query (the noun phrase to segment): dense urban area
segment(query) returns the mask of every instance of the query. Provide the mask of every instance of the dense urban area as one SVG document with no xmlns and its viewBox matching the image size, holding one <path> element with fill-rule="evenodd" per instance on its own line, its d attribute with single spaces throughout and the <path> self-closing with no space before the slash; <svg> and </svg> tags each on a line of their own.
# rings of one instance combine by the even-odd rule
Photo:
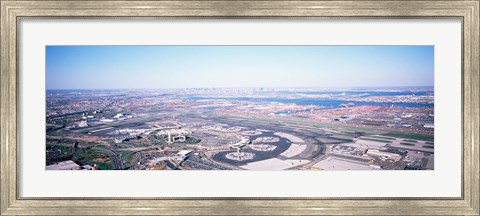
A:
<svg viewBox="0 0 480 216">
<path fill-rule="evenodd" d="M 434 170 L 434 93 L 431 87 L 404 88 L 346 88 L 340 89 L 298 88 L 214 88 L 115 90 L 46 90 L 46 170 Z"/>
</svg>

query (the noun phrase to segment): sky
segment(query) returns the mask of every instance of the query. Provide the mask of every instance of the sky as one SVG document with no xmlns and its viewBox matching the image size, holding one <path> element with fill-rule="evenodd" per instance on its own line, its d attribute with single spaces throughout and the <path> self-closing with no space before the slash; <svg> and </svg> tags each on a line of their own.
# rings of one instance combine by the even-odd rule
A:
<svg viewBox="0 0 480 216">
<path fill-rule="evenodd" d="M 46 46 L 46 89 L 114 89 L 169 88 L 279 87 L 389 87 L 412 86 L 434 86 L 434 46 L 429 46 Z"/>
</svg>

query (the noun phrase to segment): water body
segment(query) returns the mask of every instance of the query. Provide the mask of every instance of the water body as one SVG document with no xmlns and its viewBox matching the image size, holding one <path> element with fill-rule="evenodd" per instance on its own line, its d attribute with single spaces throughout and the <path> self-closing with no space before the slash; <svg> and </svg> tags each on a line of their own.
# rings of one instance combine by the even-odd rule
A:
<svg viewBox="0 0 480 216">
<path fill-rule="evenodd" d="M 299 94 L 320 95 L 358 95 L 362 97 L 375 96 L 406 96 L 410 95 L 419 96 L 432 95 L 434 91 L 280 91 L 276 93 L 285 94 Z"/>
<path fill-rule="evenodd" d="M 265 102 L 275 102 L 280 103 L 287 104 L 308 105 L 321 106 L 328 108 L 336 108 L 341 107 L 341 104 L 354 103 L 354 106 L 388 106 L 411 107 L 434 107 L 434 104 L 418 103 L 391 102 L 363 102 L 359 101 L 339 100 L 315 99 L 301 99 L 303 98 L 298 99 L 278 98 L 253 98 L 245 97 L 223 98 L 217 98 L 195 97 L 191 97 L 190 100 L 219 100 L 242 101 Z"/>
</svg>

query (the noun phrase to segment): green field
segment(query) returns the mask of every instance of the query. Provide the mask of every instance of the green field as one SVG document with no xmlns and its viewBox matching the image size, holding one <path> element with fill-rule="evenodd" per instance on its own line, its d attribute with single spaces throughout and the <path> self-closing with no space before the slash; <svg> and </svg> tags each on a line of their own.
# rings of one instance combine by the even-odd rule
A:
<svg viewBox="0 0 480 216">
<path fill-rule="evenodd" d="M 409 142 L 416 142 L 418 141 L 414 140 L 405 139 L 402 141 Z"/>
<path fill-rule="evenodd" d="M 315 138 L 316 140 L 322 143 L 336 143 L 341 142 L 341 141 L 333 139 L 319 138 Z"/>
<path fill-rule="evenodd" d="M 413 134 L 395 133 L 387 133 L 389 134 L 384 134 L 393 137 L 407 139 L 412 139 L 426 141 L 434 141 L 434 137 L 430 135 L 417 134 Z"/>
<path fill-rule="evenodd" d="M 426 148 L 434 149 L 434 147 L 433 146 L 429 146 L 425 145 L 421 147 Z"/>
<path fill-rule="evenodd" d="M 59 145 L 55 145 L 55 147 L 53 148 L 60 150 L 63 154 L 67 154 L 70 153 L 70 148 L 68 147 L 63 146 Z"/>
<path fill-rule="evenodd" d="M 104 170 L 112 170 L 113 168 L 112 164 L 111 163 L 107 163 L 97 162 L 91 161 L 92 164 L 96 164 L 99 169 Z"/>
<path fill-rule="evenodd" d="M 345 139 L 353 139 L 354 137 L 353 136 L 343 135 L 335 135 L 331 136 L 332 138 Z"/>
<path fill-rule="evenodd" d="M 358 139 L 365 140 L 378 142 L 387 143 L 391 143 L 391 141 L 387 140 L 376 139 L 372 138 L 362 138 L 364 137 Z"/>
<path fill-rule="evenodd" d="M 312 157 L 319 149 L 319 145 L 314 145 L 312 148 L 312 152 L 311 150 L 308 154 L 308 157 Z"/>
<path fill-rule="evenodd" d="M 377 138 L 391 140 L 395 140 L 397 139 L 393 137 L 379 136 L 374 136 Z"/>
<path fill-rule="evenodd" d="M 415 144 L 403 142 L 399 143 L 402 145 L 411 146 L 415 146 Z"/>
</svg>

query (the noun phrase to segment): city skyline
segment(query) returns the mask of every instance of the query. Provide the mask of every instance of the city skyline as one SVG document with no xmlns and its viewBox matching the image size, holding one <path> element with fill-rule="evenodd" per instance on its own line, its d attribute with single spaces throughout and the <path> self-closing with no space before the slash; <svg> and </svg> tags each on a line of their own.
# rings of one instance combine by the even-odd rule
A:
<svg viewBox="0 0 480 216">
<path fill-rule="evenodd" d="M 61 89 L 136 89 L 195 88 L 257 88 L 261 87 L 272 88 L 326 88 L 337 87 L 341 88 L 388 87 L 433 87 L 434 75 L 433 66 L 434 46 L 46 46 L 46 89 Z"/>
</svg>

